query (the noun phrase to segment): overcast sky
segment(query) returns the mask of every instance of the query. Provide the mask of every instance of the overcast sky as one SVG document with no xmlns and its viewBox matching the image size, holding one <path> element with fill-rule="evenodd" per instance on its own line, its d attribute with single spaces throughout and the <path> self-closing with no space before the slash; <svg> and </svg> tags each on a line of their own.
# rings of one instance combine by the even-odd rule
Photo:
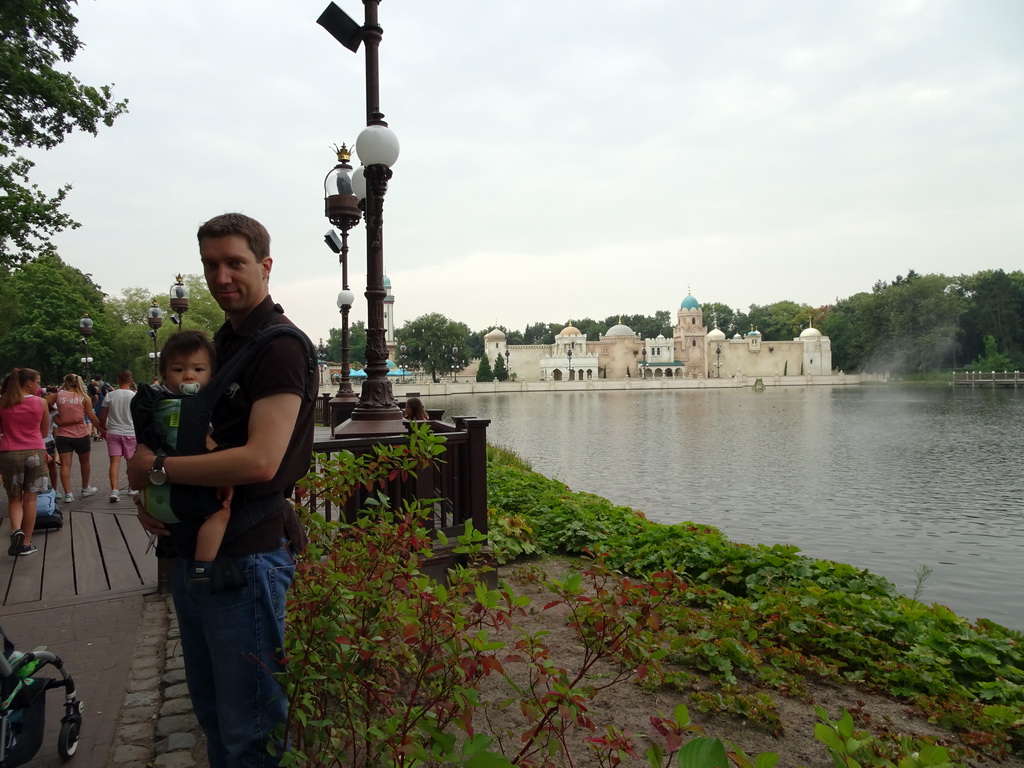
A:
<svg viewBox="0 0 1024 768">
<path fill-rule="evenodd" d="M 500 324 L 520 330 L 529 322 L 674 310 L 688 293 L 740 309 L 786 299 L 820 306 L 908 271 L 957 275 L 987 268 L 1024 269 L 1024 4 L 1018 0 L 734 0 L 518 0 L 382 0 L 381 108 L 403 146 L 385 202 L 385 268 L 394 285 L 397 326 L 434 310 L 477 329 Z M 341 324 L 335 303 L 341 275 L 336 258 L 324 244 L 323 178 L 334 162 L 331 144 L 354 141 L 365 122 L 364 55 L 350 53 L 315 23 L 328 0 L 80 0 L 78 33 L 87 46 L 70 68 L 86 84 L 112 83 L 131 111 L 97 136 L 75 135 L 54 151 L 38 155 L 33 180 L 49 191 L 66 180 L 75 185 L 65 209 L 84 226 L 56 238 L 62 256 L 113 295 L 132 285 L 164 292 L 178 271 L 200 272 L 194 230 L 210 216 L 235 209 L 264 221 L 273 236 L 271 293 L 314 340 Z M 365 229 L 352 232 L 351 283 L 358 297 L 353 319 L 365 319 Z M 340 0 L 340 7 L 362 24 L 362 3 Z"/>
</svg>

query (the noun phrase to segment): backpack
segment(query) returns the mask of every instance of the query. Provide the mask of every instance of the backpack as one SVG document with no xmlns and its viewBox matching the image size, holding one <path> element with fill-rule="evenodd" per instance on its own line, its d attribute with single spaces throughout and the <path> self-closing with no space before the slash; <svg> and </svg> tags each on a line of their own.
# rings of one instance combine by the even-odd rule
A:
<svg viewBox="0 0 1024 768">
<path fill-rule="evenodd" d="M 55 490 L 51 488 L 48 492 L 37 494 L 37 514 L 35 526 L 35 530 L 61 529 L 64 523 L 62 513 L 57 503 Z"/>
<path fill-rule="evenodd" d="M 208 385 L 197 394 L 180 398 L 176 423 L 176 438 L 173 445 L 169 443 L 157 421 L 158 404 L 169 397 L 167 393 L 146 384 L 139 384 L 137 394 L 131 399 L 131 410 L 138 442 L 149 446 L 154 452 L 169 455 L 199 455 L 207 452 L 206 443 L 214 407 L 220 398 L 270 341 L 281 336 L 292 336 L 302 341 L 306 350 L 307 368 L 306 372 L 307 380 L 317 375 L 315 351 L 308 337 L 296 327 L 284 324 L 267 324 L 275 318 L 272 312 L 263 327 L 248 338 L 245 344 L 226 365 L 219 369 Z M 171 483 L 170 488 L 170 507 L 194 520 L 201 521 L 221 507 L 214 488 Z M 268 510 L 254 510 L 255 522 Z M 283 313 L 278 304 L 274 312 Z"/>
</svg>

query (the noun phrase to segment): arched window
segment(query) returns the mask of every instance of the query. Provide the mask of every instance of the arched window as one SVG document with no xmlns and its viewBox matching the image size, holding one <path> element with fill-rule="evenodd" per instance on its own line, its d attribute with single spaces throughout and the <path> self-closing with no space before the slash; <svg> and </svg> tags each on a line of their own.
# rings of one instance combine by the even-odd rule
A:
<svg viewBox="0 0 1024 768">
<path fill-rule="evenodd" d="M 693 339 L 691 343 L 691 346 L 695 347 L 697 346 L 697 342 L 696 339 Z"/>
<path fill-rule="evenodd" d="M 691 317 L 691 325 L 695 325 L 696 321 L 696 319 L 695 317 Z"/>
</svg>

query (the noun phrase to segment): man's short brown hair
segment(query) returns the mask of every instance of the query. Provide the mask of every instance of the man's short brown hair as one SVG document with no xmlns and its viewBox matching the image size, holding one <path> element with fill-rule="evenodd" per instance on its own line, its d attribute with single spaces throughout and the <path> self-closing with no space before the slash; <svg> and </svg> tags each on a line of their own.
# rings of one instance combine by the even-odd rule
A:
<svg viewBox="0 0 1024 768">
<path fill-rule="evenodd" d="M 226 213 L 212 218 L 200 226 L 197 233 L 197 238 L 200 243 L 205 239 L 212 239 L 236 235 L 244 238 L 255 257 L 257 262 L 261 262 L 270 255 L 270 236 L 267 230 L 259 221 L 240 213 Z"/>
</svg>

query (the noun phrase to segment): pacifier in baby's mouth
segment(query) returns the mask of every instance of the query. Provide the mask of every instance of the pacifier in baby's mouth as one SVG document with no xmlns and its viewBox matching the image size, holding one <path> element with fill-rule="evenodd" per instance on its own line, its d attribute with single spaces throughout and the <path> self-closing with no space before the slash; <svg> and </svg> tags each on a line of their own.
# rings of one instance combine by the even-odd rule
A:
<svg viewBox="0 0 1024 768">
<path fill-rule="evenodd" d="M 198 382 L 183 382 L 179 388 L 182 395 L 194 395 L 199 393 L 201 386 Z"/>
</svg>

